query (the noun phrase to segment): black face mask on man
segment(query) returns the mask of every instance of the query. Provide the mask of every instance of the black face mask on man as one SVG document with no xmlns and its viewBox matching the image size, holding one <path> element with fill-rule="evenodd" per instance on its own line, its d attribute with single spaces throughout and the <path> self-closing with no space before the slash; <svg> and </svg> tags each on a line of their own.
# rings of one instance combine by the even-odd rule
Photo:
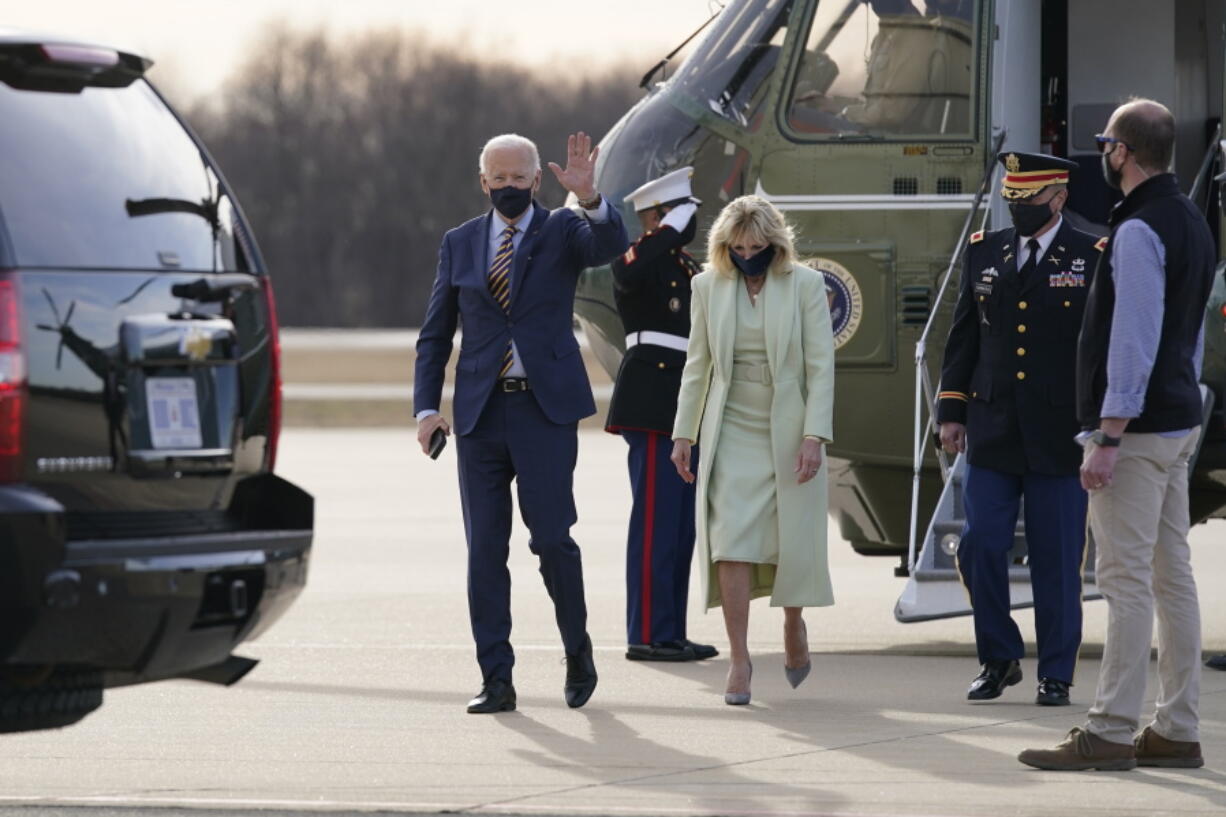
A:
<svg viewBox="0 0 1226 817">
<path fill-rule="evenodd" d="M 772 244 L 747 259 L 735 252 L 730 250 L 729 254 L 732 261 L 745 277 L 755 278 L 764 275 L 775 257 L 775 248 Z"/>
<path fill-rule="evenodd" d="M 1120 190 L 1122 186 L 1122 169 L 1116 169 L 1111 166 L 1110 161 L 1110 153 L 1105 153 L 1101 156 L 1103 177 L 1109 187 L 1116 190 Z"/>
<path fill-rule="evenodd" d="M 528 207 L 532 200 L 533 188 L 520 188 L 509 185 L 501 188 L 489 188 L 489 195 L 495 209 L 506 219 L 514 219 L 521 215 Z"/>
<path fill-rule="evenodd" d="M 1035 204 L 1029 204 L 1013 202 L 1009 204 L 1009 211 L 1017 233 L 1021 236 L 1032 236 L 1042 228 L 1052 217 L 1053 213 L 1049 203 Z"/>
</svg>

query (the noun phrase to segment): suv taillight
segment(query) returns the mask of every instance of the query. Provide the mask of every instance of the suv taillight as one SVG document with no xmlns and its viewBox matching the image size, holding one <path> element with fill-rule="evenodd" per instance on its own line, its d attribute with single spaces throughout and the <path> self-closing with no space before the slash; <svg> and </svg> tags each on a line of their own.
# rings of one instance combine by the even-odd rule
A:
<svg viewBox="0 0 1226 817">
<path fill-rule="evenodd" d="M 19 298 L 15 279 L 0 276 L 0 482 L 13 482 L 19 479 L 21 470 L 23 419 L 25 399 L 25 364 L 20 344 L 21 336 Z"/>
<path fill-rule="evenodd" d="M 272 385 L 269 400 L 268 439 L 266 453 L 266 467 L 271 472 L 275 467 L 278 445 L 282 422 L 282 385 L 280 359 L 281 353 L 279 341 L 279 327 L 272 284 L 269 276 L 264 276 L 262 282 L 266 305 L 267 325 L 269 336 Z"/>
</svg>

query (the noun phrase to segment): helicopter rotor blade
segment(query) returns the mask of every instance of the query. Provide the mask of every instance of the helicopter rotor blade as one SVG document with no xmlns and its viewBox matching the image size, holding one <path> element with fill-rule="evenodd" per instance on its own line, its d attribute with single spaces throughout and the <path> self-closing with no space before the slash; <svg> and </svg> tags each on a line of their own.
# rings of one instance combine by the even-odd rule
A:
<svg viewBox="0 0 1226 817">
<path fill-rule="evenodd" d="M 67 326 L 70 322 L 75 309 L 76 302 L 74 299 L 70 304 L 63 322 L 63 326 Z"/>
<path fill-rule="evenodd" d="M 42 291 L 52 311 L 54 317 L 57 324 L 61 323 L 57 307 L 53 299 L 48 290 L 44 287 Z"/>
</svg>

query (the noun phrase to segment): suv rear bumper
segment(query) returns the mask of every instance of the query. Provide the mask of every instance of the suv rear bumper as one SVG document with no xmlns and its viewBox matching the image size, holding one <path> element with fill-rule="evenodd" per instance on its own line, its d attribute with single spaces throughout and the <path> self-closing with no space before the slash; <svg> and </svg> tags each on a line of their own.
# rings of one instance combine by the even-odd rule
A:
<svg viewBox="0 0 1226 817">
<path fill-rule="evenodd" d="M 0 486 L 0 547 L 6 575 L 0 575 L 0 664 L 62 664 L 106 670 L 108 686 L 167 678 L 223 662 L 239 643 L 260 633 L 282 615 L 305 585 L 313 534 L 313 502 L 309 494 L 275 475 L 263 474 L 239 482 L 228 512 L 234 523 L 229 530 L 196 534 L 69 540 L 66 509 L 34 486 L 22 485 Z"/>
</svg>

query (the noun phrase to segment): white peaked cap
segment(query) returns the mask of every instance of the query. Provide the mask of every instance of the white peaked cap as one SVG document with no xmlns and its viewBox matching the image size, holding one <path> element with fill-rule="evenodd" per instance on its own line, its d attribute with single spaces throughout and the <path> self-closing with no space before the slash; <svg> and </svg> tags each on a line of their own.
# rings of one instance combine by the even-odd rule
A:
<svg viewBox="0 0 1226 817">
<path fill-rule="evenodd" d="M 625 197 L 624 201 L 632 203 L 634 210 L 638 212 L 687 198 L 698 203 L 692 196 L 690 181 L 694 171 L 690 165 L 676 170 L 643 185 Z"/>
</svg>

